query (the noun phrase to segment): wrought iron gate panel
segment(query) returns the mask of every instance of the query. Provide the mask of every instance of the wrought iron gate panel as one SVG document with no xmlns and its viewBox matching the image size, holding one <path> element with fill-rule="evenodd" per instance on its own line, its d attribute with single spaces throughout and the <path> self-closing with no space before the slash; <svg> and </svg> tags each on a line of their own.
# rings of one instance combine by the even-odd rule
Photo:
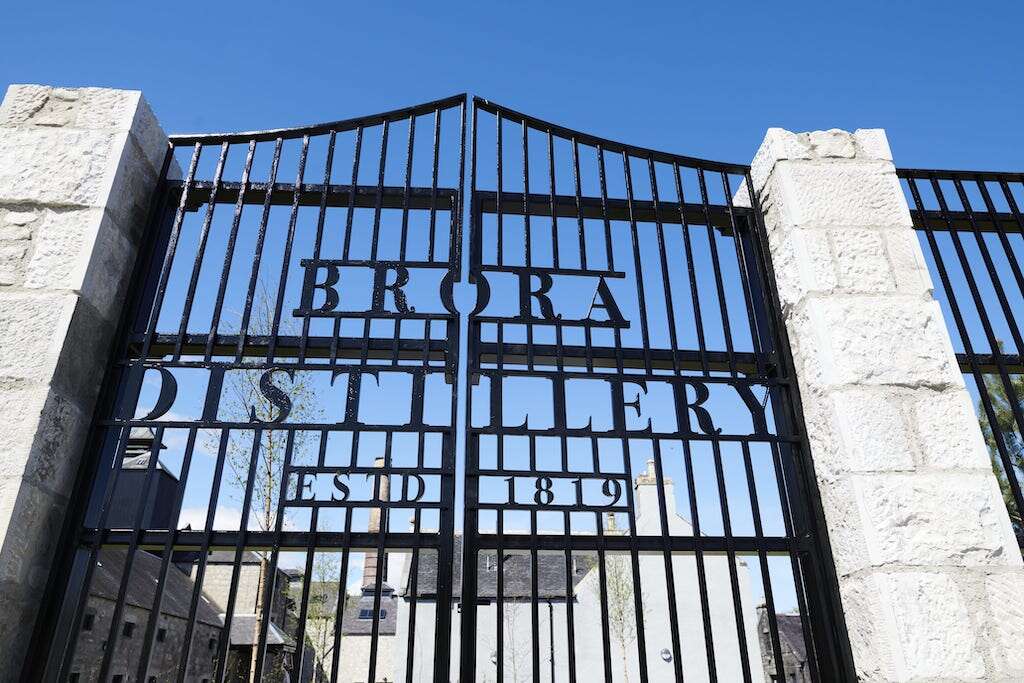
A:
<svg viewBox="0 0 1024 683">
<path fill-rule="evenodd" d="M 459 279 L 466 98 L 459 96 L 393 112 L 304 128 L 252 133 L 174 137 L 143 266 L 132 289 L 137 293 L 119 339 L 95 433 L 73 558 L 47 675 L 65 680 L 168 680 L 282 679 L 285 667 L 293 680 L 381 679 L 377 672 L 380 634 L 394 627 L 393 603 L 401 599 L 412 612 L 450 603 L 455 482 L 454 385 L 459 335 L 450 286 Z M 435 643 L 406 640 L 405 668 L 426 667 L 426 676 L 447 679 L 450 609 L 433 610 Z M 432 556 L 437 570 L 428 591 L 408 590 L 386 571 L 394 554 L 407 559 L 414 569 L 422 556 Z M 368 653 L 356 663 L 343 649 L 342 633 L 368 634 Z M 362 597 L 344 599 L 359 555 L 363 558 Z M 304 579 L 291 598 L 281 586 L 298 570 Z M 329 630 L 315 653 L 310 659 L 311 630 Z"/>
<path fill-rule="evenodd" d="M 469 319 L 465 517 L 462 580 L 462 680 L 763 680 L 765 673 L 787 681 L 772 585 L 792 584 L 786 638 L 807 647 L 806 673 L 813 680 L 844 679 L 841 622 L 836 618 L 820 520 L 807 503 L 814 500 L 792 371 L 760 239 L 759 214 L 750 206 L 748 168 L 672 155 L 595 138 L 475 98 L 471 176 L 469 279 L 477 288 L 477 304 Z M 766 607 L 759 623 L 751 596 L 757 583 Z"/>
<path fill-rule="evenodd" d="M 758 680 L 787 677 L 786 658 L 802 650 L 810 680 L 846 680 L 849 660 L 786 339 L 747 167 L 667 154 L 589 136 L 475 98 L 469 206 L 464 205 L 467 98 L 462 95 L 384 114 L 296 129 L 173 138 L 66 530 L 67 550 L 42 638 L 47 680 L 284 680 L 405 680 Z M 456 285 L 475 293 L 472 311 L 456 311 Z M 459 380 L 466 380 L 464 421 L 458 421 Z M 469 268 L 462 283 L 463 239 Z"/>
</svg>

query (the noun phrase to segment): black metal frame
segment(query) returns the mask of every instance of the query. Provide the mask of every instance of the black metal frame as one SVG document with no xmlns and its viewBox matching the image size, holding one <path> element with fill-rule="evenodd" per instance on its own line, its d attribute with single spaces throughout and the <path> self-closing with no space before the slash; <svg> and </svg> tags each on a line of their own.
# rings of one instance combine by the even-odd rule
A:
<svg viewBox="0 0 1024 683">
<path fill-rule="evenodd" d="M 923 241 L 931 271 L 941 287 L 935 292 L 948 314 L 946 322 L 957 349 L 956 355 L 962 374 L 973 381 L 979 397 L 977 408 L 990 449 L 994 447 L 1009 494 L 1007 502 L 1019 543 L 1024 547 L 1024 528 L 1019 521 L 1024 508 L 1021 449 L 1024 444 L 1024 406 L 1020 378 L 1024 371 L 1024 330 L 1019 321 L 1024 293 L 1024 268 L 1010 237 L 1024 235 L 1024 219 L 1019 204 L 1024 185 L 1023 173 L 913 169 L 897 169 L 912 208 L 912 221 Z M 1010 339 L 999 339 L 999 330 L 1005 330 Z M 992 305 L 988 290 L 994 294 L 998 307 Z M 1001 392 L 1006 406 L 996 405 Z M 1006 341 L 1012 344 L 1012 349 L 1005 348 Z"/>
<path fill-rule="evenodd" d="M 538 554 L 543 551 L 564 554 L 567 578 L 574 551 L 596 551 L 599 572 L 605 680 L 612 680 L 605 553 L 630 553 L 640 680 L 648 680 L 639 560 L 640 553 L 658 553 L 664 557 L 675 679 L 682 680 L 686 647 L 680 642 L 672 553 L 693 552 L 697 562 L 708 675 L 717 681 L 703 554 L 723 551 L 728 559 L 744 681 L 761 665 L 748 662 L 736 570 L 737 551 L 756 552 L 762 569 L 776 675 L 785 678 L 767 563 L 768 553 L 787 553 L 792 560 L 812 680 L 855 680 L 836 591 L 836 583 L 802 423 L 798 394 L 757 208 L 733 205 L 730 175 L 739 176 L 750 191 L 749 168 L 668 154 L 590 136 L 474 98 L 470 225 L 470 281 L 488 292 L 487 273 L 531 274 L 550 280 L 551 276 L 625 277 L 614 266 L 613 232 L 630 241 L 643 344 L 623 343 L 619 325 L 612 325 L 614 346 L 593 344 L 593 330 L 609 327 L 607 321 L 562 319 L 550 311 L 534 315 L 532 299 L 516 318 L 487 316 L 479 303 L 469 319 L 467 370 L 473 385 L 489 379 L 490 424 L 475 427 L 469 395 L 466 422 L 466 490 L 462 584 L 461 681 L 474 681 L 477 670 L 478 553 L 527 552 L 531 562 L 532 677 L 540 680 Z M 678 432 L 659 435 L 626 427 L 623 384 L 666 380 L 683 386 L 695 380 L 723 385 L 764 384 L 776 418 L 777 435 L 732 436 L 699 434 L 690 429 L 685 395 L 675 390 Z M 579 493 L 574 504 L 556 504 L 553 497 L 530 504 L 513 503 L 513 482 L 506 503 L 482 503 L 480 497 L 482 477 L 533 478 L 539 491 L 554 478 L 602 477 L 597 451 L 598 436 L 620 440 L 624 464 L 611 478 L 625 478 L 625 505 L 585 506 Z M 696 309 L 699 349 L 684 349 L 677 345 L 668 262 L 663 226 L 679 225 L 685 237 L 690 292 Z M 504 425 L 501 382 L 508 377 L 546 377 L 552 384 L 554 425 L 543 429 Z M 629 442 L 638 436 L 653 441 L 662 530 L 660 536 L 636 535 Z M 607 432 L 568 427 L 563 389 L 568 378 L 590 376 L 610 382 L 616 425 Z M 705 343 L 690 240 L 691 226 L 705 226 L 714 264 L 715 292 L 726 348 L 718 352 Z M 694 530 L 690 537 L 669 534 L 660 439 L 682 439 Z M 786 537 L 774 538 L 763 535 L 751 467 L 750 442 L 771 443 L 787 529 Z M 725 530 L 723 537 L 702 535 L 697 511 L 689 441 L 712 442 Z M 756 535 L 742 538 L 732 534 L 719 445 L 730 440 L 742 444 Z M 655 223 L 671 344 L 657 347 L 650 342 L 644 284 L 658 265 L 641 265 L 638 223 Z M 754 342 L 752 353 L 735 350 L 714 231 L 733 237 L 747 319 Z M 546 193 L 531 192 L 530 135 L 546 138 Z M 595 458 L 590 475 L 570 469 L 566 447 L 569 437 L 589 438 Z M 578 248 L 572 249 L 580 266 L 559 264 L 559 217 L 577 221 Z M 523 216 L 522 258 L 504 262 L 503 218 Z M 502 466 L 503 439 L 512 434 L 529 438 L 529 468 Z M 585 219 L 598 219 L 604 230 L 605 259 L 589 270 Z M 561 171 L 573 179 L 574 195 L 559 194 L 556 185 L 555 141 L 571 146 L 571 167 Z M 601 195 L 588 197 L 581 189 L 581 148 L 594 151 Z M 503 681 L 503 561 L 499 561 L 496 602 L 497 680 Z M 537 467 L 536 439 L 545 436 L 559 439 L 562 465 L 554 469 Z M 567 581 L 565 595 L 569 682 L 577 681 L 574 651 L 573 586 Z M 551 262 L 534 263 L 531 216 L 550 230 Z M 493 189 L 480 190 L 478 156 L 483 143 L 496 145 Z M 626 197 L 608 196 L 606 159 L 621 157 Z M 506 191 L 503 159 L 509 146 L 518 158 L 523 191 Z M 530 534 L 505 534 L 502 523 L 507 510 L 529 510 Z M 672 168 L 676 202 L 659 198 L 655 163 Z M 635 194 L 630 170 L 634 161 L 646 166 L 652 197 L 644 200 Z M 685 201 L 680 177 L 681 167 L 697 173 L 701 201 Z M 564 534 L 538 533 L 538 512 L 561 513 Z M 608 535 L 600 517 L 611 510 L 626 515 L 628 534 Z M 579 536 L 571 531 L 573 513 L 594 514 L 596 534 Z M 495 437 L 497 467 L 481 466 L 481 436 Z M 484 256 L 486 214 L 496 217 L 495 253 Z M 480 133 L 480 113 L 494 118 L 496 140 L 484 142 Z M 722 182 L 724 202 L 709 201 L 706 174 Z M 492 533 L 480 530 L 481 511 L 494 511 L 497 526 Z M 525 343 L 504 341 L 505 327 L 525 329 Z M 564 343 L 563 334 L 574 327 L 586 337 L 583 345 Z M 555 335 L 555 344 L 533 342 L 543 330 Z M 497 340 L 485 341 L 485 330 L 490 324 Z M 512 146 L 502 139 L 514 133 Z"/>
<path fill-rule="evenodd" d="M 268 550 L 272 577 L 282 550 L 305 550 L 307 578 L 317 549 L 341 550 L 344 581 L 352 548 L 382 554 L 397 547 L 412 551 L 413 614 L 420 551 L 437 554 L 436 605 L 452 604 L 457 477 L 464 476 L 465 506 L 461 606 L 461 678 L 474 680 L 477 553 L 527 552 L 532 562 L 532 637 L 538 640 L 537 562 L 541 551 L 564 554 L 567 572 L 574 552 L 596 552 L 604 601 L 606 553 L 626 552 L 631 560 L 635 601 L 640 602 L 638 555 L 661 554 L 671 587 L 673 553 L 692 553 L 697 561 L 709 673 L 716 680 L 714 653 L 702 559 L 707 552 L 727 555 L 738 630 L 743 622 L 736 577 L 738 552 L 756 553 L 763 576 L 774 659 L 781 675 L 781 652 L 768 573 L 769 554 L 789 556 L 814 680 L 853 680 L 853 670 L 786 337 L 758 208 L 733 205 L 730 176 L 750 187 L 749 167 L 694 159 L 616 143 L 544 122 L 478 98 L 474 98 L 468 281 L 487 293 L 486 272 L 543 277 L 624 278 L 614 267 L 611 240 L 605 269 L 587 269 L 584 221 L 627 224 L 644 343 L 621 343 L 621 331 L 638 321 L 616 323 L 608 307 L 608 320 L 556 320 L 470 313 L 466 375 L 475 384 L 488 377 L 498 420 L 487 427 L 473 427 L 470 388 L 466 397 L 466 468 L 460 476 L 455 467 L 460 331 L 450 286 L 462 279 L 463 190 L 467 96 L 461 95 L 383 114 L 301 128 L 246 133 L 172 137 L 123 316 L 63 535 L 25 672 L 27 679 L 67 679 L 99 549 L 124 547 L 127 561 L 100 671 L 101 680 L 109 676 L 132 558 L 142 548 L 162 558 L 153 614 L 158 614 L 173 552 L 195 550 L 200 558 L 182 659 L 188 661 L 208 551 L 218 548 L 234 552 L 234 569 L 224 632 L 229 632 L 244 550 Z M 572 513 L 595 514 L 597 534 L 538 534 L 536 505 L 518 503 L 491 505 L 479 501 L 480 477 L 508 475 L 508 470 L 480 467 L 479 436 L 520 434 L 533 441 L 540 431 L 501 425 L 501 381 L 511 376 L 545 376 L 563 386 L 567 378 L 589 376 L 609 380 L 619 406 L 625 404 L 624 384 L 646 380 L 676 382 L 676 417 L 688 424 L 684 434 L 655 435 L 628 429 L 621 410 L 609 436 L 622 443 L 625 469 L 616 477 L 600 477 L 617 501 L 611 506 L 556 504 L 569 530 Z M 311 503 L 311 531 L 284 530 L 284 507 L 305 504 L 280 491 L 277 526 L 270 530 L 217 531 L 213 525 L 229 430 L 253 431 L 252 468 L 264 429 L 287 433 L 285 477 L 318 468 L 291 464 L 294 434 L 307 431 L 320 434 L 319 468 L 323 468 L 327 433 L 387 432 L 384 473 L 438 475 L 441 483 L 439 501 L 390 503 L 379 500 L 379 475 L 370 501 L 344 501 L 343 508 L 376 508 L 383 517 L 382 531 L 352 531 L 349 513 L 344 532 L 317 531 L 319 504 Z M 384 208 L 403 211 L 402 255 L 391 267 L 442 268 L 444 314 L 400 311 L 333 312 L 334 335 L 310 335 L 313 309 L 302 310 L 302 334 L 278 334 L 298 207 L 319 207 L 313 266 L 331 267 L 320 254 L 327 208 L 348 209 L 344 255 L 335 265 L 377 267 L 377 231 Z M 142 372 L 146 369 L 204 369 L 219 392 L 225 370 L 328 370 L 350 376 L 345 420 L 337 424 L 225 422 L 205 407 L 199 420 L 161 420 L 153 416 L 133 417 Z M 198 431 L 222 429 L 205 528 L 196 530 L 147 528 L 144 506 L 160 460 L 151 453 L 139 502 L 128 529 L 107 524 L 130 428 L 151 427 L 159 444 L 166 429 L 189 431 L 180 480 L 186 481 Z M 697 313 L 699 349 L 680 348 L 673 333 L 669 347 L 650 344 L 637 233 L 644 222 L 656 225 L 668 317 L 673 318 L 663 227 L 676 224 L 685 236 L 690 290 Z M 664 495 L 661 491 L 662 535 L 636 536 L 629 449 L 635 436 L 653 439 L 658 484 L 664 483 L 660 441 L 676 439 L 684 443 L 694 535 L 668 535 Z M 484 216 L 548 219 L 557 232 L 557 218 L 577 219 L 580 232 L 579 268 L 532 264 L 528 226 L 523 265 L 484 262 Z M 504 191 L 499 151 L 496 187 L 478 189 L 477 124 L 480 113 L 521 127 L 525 162 L 529 134 L 547 136 L 550 192 L 532 192 L 525 163 L 522 192 Z M 689 427 L 686 387 L 697 385 L 764 387 L 774 420 L 774 432 L 745 435 L 704 434 Z M 291 207 L 272 326 L 268 334 L 248 334 L 256 278 L 271 206 Z M 384 369 L 413 376 L 412 422 L 405 425 L 362 425 L 358 420 L 359 377 Z M 241 331 L 235 335 L 218 332 L 242 212 L 246 204 L 263 209 Z M 188 324 L 214 211 L 219 204 L 235 208 L 210 330 L 195 334 Z M 158 332 L 158 322 L 185 214 L 203 212 L 201 235 L 177 332 Z M 700 533 L 689 442 L 711 442 L 726 533 L 717 537 Z M 761 529 L 749 449 L 752 443 L 770 444 L 787 529 L 784 536 L 766 536 Z M 705 343 L 690 235 L 697 225 L 707 230 L 725 349 Z M 732 535 L 719 445 L 737 442 L 744 456 L 756 535 Z M 740 350 L 733 342 L 724 279 L 715 234 L 732 240 L 752 350 Z M 441 114 L 451 110 L 460 115 L 457 187 L 439 187 L 437 170 Z M 410 182 L 416 118 L 434 115 L 432 185 L 416 187 Z M 422 421 L 424 381 L 440 372 L 452 386 L 450 426 L 432 428 Z M 404 187 L 384 184 L 388 128 L 399 121 L 410 124 Z M 405 259 L 405 231 L 410 210 L 431 212 L 428 261 Z M 355 208 L 375 211 L 373 245 L 369 259 L 348 258 Z M 360 147 L 365 129 L 382 127 L 377 184 L 359 184 Z M 447 681 L 450 671 L 451 610 L 437 610 L 434 679 Z M 357 135 L 350 183 L 331 183 L 335 137 L 346 131 Z M 398 431 L 419 434 L 419 465 L 411 469 L 391 466 L 391 437 Z M 556 192 L 554 141 L 572 144 L 575 192 Z M 580 148 L 597 150 L 602 190 L 599 197 L 581 191 Z M 323 181 L 309 184 L 304 177 L 310 138 L 329 140 Z M 284 141 L 301 141 L 296 182 L 277 182 Z M 532 534 L 512 536 L 501 531 L 502 510 L 530 510 Z M 434 261 L 434 217 L 442 207 L 450 216 L 448 258 Z M 605 158 L 623 159 L 627 197 L 607 193 Z M 249 181 L 254 156 L 260 144 L 274 146 L 270 177 L 266 182 Z M 256 672 L 263 672 L 273 583 L 265 585 Z M 429 432 L 441 433 L 443 458 L 438 469 L 423 465 L 423 439 Z M 146 681 L 159 620 L 150 618 L 136 675 Z M 559 437 L 598 438 L 592 431 L 567 427 L 564 404 L 555 404 L 560 424 L 542 433 Z M 230 147 L 247 148 L 245 165 L 239 180 L 225 180 L 225 161 Z M 373 589 L 373 635 L 368 680 L 373 680 L 382 583 L 379 571 Z M 670 587 L 674 671 L 681 680 L 684 650 Z M 600 515 L 612 509 L 629 519 L 629 535 L 604 534 Z M 386 523 L 392 506 L 415 511 L 412 532 L 394 532 Z M 677 202 L 659 198 L 655 167 L 673 169 Z M 630 165 L 636 161 L 649 170 L 652 198 L 633 192 Z M 301 671 L 309 582 L 301 597 L 295 668 Z M 197 170 L 203 150 L 218 150 L 213 179 L 200 180 Z M 699 201 L 682 199 L 681 169 L 699 178 Z M 579 473 L 538 469 L 535 462 L 512 476 L 569 478 Z M 398 327 L 402 319 L 425 320 L 423 339 L 404 338 Z M 183 179 L 171 178 L 175 151 L 193 150 Z M 497 533 L 479 531 L 479 510 L 497 510 Z M 439 530 L 424 534 L 419 523 L 425 508 L 439 512 Z M 218 646 L 216 680 L 224 680 L 228 638 L 222 634 Z M 343 600 L 339 599 L 332 676 L 337 676 Z M 394 321 L 391 339 L 371 333 L 372 320 Z M 504 325 L 524 327 L 526 343 L 503 340 Z M 362 336 L 341 336 L 342 319 L 363 322 Z M 612 346 L 591 343 L 596 329 L 610 330 L 617 342 Z M 602 621 L 606 678 L 610 679 L 608 617 Z M 748 662 L 742 632 L 738 636 L 746 680 L 760 663 Z M 586 335 L 584 344 L 563 343 L 563 332 L 574 327 Z M 534 330 L 552 329 L 556 343 L 534 343 Z M 721 180 L 724 200 L 713 201 L 707 178 Z M 572 586 L 566 583 L 570 652 L 572 647 Z M 246 486 L 242 520 L 250 515 L 253 475 Z M 446 325 L 444 339 L 430 338 L 434 319 Z M 172 519 L 177 519 L 185 492 L 182 485 L 173 502 Z M 353 466 L 350 473 L 372 475 L 382 470 Z M 485 339 L 486 325 L 497 326 L 497 341 Z M 638 618 L 639 651 L 643 653 L 644 625 Z M 538 647 L 534 647 L 533 673 L 539 679 Z"/>
</svg>

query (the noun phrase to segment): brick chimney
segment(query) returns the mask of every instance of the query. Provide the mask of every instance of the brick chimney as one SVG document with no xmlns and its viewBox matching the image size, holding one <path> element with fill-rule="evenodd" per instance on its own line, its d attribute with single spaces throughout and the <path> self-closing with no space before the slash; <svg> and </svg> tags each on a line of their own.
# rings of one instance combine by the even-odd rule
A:
<svg viewBox="0 0 1024 683">
<path fill-rule="evenodd" d="M 376 584 L 379 567 L 382 574 L 382 581 L 387 581 L 387 554 L 383 556 L 382 561 L 378 563 L 377 550 L 367 550 L 364 555 L 363 576 L 362 588 L 364 593 L 373 591 Z M 385 508 L 370 508 L 368 532 L 372 533 L 381 532 L 382 516 L 386 519 L 386 515 L 381 515 Z M 377 500 L 384 501 L 389 501 L 389 477 L 385 475 L 376 475 L 380 479 Z M 384 458 L 375 458 L 374 467 L 384 469 Z"/>
</svg>

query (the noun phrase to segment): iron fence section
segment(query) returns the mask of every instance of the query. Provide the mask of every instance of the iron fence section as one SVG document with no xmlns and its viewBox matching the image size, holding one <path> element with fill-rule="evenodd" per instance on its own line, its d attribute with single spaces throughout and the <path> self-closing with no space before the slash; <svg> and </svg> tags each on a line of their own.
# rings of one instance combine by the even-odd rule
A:
<svg viewBox="0 0 1024 683">
<path fill-rule="evenodd" d="M 1024 467 L 1024 340 L 1020 320 L 1024 319 L 1024 220 L 1020 208 L 1024 195 L 1024 173 L 898 169 L 911 209 L 911 215 L 923 246 L 961 370 L 972 395 L 992 461 L 1019 544 L 1024 545 L 1024 527 L 1020 518 L 1024 507 L 1021 484 Z"/>
</svg>

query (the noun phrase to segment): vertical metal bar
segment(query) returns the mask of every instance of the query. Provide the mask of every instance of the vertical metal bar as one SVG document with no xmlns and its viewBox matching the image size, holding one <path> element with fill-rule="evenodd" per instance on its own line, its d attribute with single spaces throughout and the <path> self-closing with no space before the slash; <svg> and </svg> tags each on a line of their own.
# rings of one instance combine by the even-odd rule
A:
<svg viewBox="0 0 1024 683">
<path fill-rule="evenodd" d="M 286 496 L 288 483 L 286 478 L 292 462 L 295 434 L 295 430 L 287 430 L 285 452 L 279 489 L 276 522 L 273 532 L 271 555 L 263 581 L 262 612 L 258 616 L 259 620 L 258 637 L 254 675 L 257 680 L 263 680 L 267 640 L 276 586 L 276 579 L 281 543 L 281 536 L 285 521 Z M 263 571 L 264 562 L 261 561 L 259 570 Z M 305 580 L 308 584 L 309 577 Z"/>
<path fill-rule="evenodd" d="M 680 638 L 673 559 L 669 544 L 670 536 L 669 520 L 667 510 L 665 481 L 660 443 L 660 439 L 655 438 L 653 442 L 656 482 L 658 493 L 659 514 L 663 547 L 664 570 L 666 575 L 666 588 L 670 627 L 670 634 L 673 657 L 673 666 L 676 680 L 683 681 L 682 651 L 680 643 Z"/>
<path fill-rule="evenodd" d="M 200 234 L 190 279 L 187 289 L 185 300 L 173 356 L 173 360 L 180 358 L 183 340 L 185 338 L 200 274 L 202 268 L 218 191 L 220 187 L 224 165 L 230 145 L 226 142 L 221 145 L 221 150 L 218 160 L 211 189 L 210 196 Z"/>
<path fill-rule="evenodd" d="M 435 258 L 437 203 L 437 196 L 439 169 L 439 158 L 441 123 L 441 109 L 435 110 L 432 147 L 432 165 L 431 190 L 428 242 L 427 260 L 433 262 Z M 453 200 L 450 210 L 454 213 L 457 209 Z M 463 181 L 461 172 L 459 178 L 460 186 Z M 458 189 L 460 196 L 462 191 L 461 185 Z"/>
<path fill-rule="evenodd" d="M 355 210 L 355 198 L 357 193 L 359 169 L 363 136 L 364 131 L 363 126 L 359 126 L 356 131 L 356 138 L 354 149 L 350 187 L 349 194 L 349 202 L 344 234 L 342 254 L 342 260 L 349 260 L 351 241 Z"/>
<path fill-rule="evenodd" d="M 673 173 L 678 202 L 690 291 L 694 314 L 694 320 L 698 344 L 699 354 L 703 375 L 709 376 L 710 372 L 700 299 L 695 267 L 690 228 L 683 209 L 685 198 L 681 179 L 679 163 L 673 162 Z"/>
<path fill-rule="evenodd" d="M 99 672 L 99 679 L 105 681 L 110 669 L 120 636 L 121 617 L 125 606 L 128 582 L 131 574 L 134 557 L 138 549 L 143 521 L 148 505 L 149 495 L 154 479 L 153 475 L 157 468 L 158 456 L 157 444 L 161 444 L 164 430 L 162 427 L 157 429 L 154 443 L 147 466 L 144 483 L 139 501 L 132 521 L 131 538 L 126 554 L 123 570 L 111 619 L 111 623 L 106 641 L 107 647 L 104 652 Z M 123 453 L 119 452 L 119 457 L 116 461 L 118 471 L 123 467 Z"/>
<path fill-rule="evenodd" d="M 213 479 L 203 534 L 203 540 L 199 552 L 199 563 L 194 581 L 185 633 L 183 639 L 183 648 L 178 669 L 177 683 L 183 683 L 188 673 L 188 667 L 191 657 L 198 606 L 202 593 L 208 560 L 210 543 L 214 525 L 223 475 L 230 430 L 224 428 L 221 432 Z"/>
<path fill-rule="evenodd" d="M 318 213 L 313 255 L 313 260 L 319 260 L 321 256 L 326 215 L 327 201 L 330 190 L 330 184 L 333 166 L 333 160 L 336 141 L 336 131 L 332 130 L 329 135 L 328 142 L 320 203 Z M 298 352 L 298 364 L 302 364 L 306 361 L 307 346 L 310 327 L 310 319 L 307 315 L 303 320 Z M 332 337 L 332 343 L 336 343 L 337 333 Z M 301 652 L 302 646 L 300 642 L 299 648 Z"/>
<path fill-rule="evenodd" d="M 622 155 L 626 188 L 631 242 L 634 260 L 634 272 L 640 317 L 644 364 L 647 375 L 652 374 L 649 326 L 643 282 L 638 228 L 635 216 L 630 156 L 624 151 Z M 631 461 L 625 419 L 625 403 L 623 393 L 626 379 L 620 374 L 622 381 L 613 383 L 613 403 L 616 407 L 613 419 L 618 422 L 616 431 L 622 435 L 623 461 L 623 468 L 628 478 L 626 492 L 629 512 L 627 513 L 630 537 L 636 538 L 636 510 L 633 492 Z M 638 654 L 639 674 L 641 681 L 648 681 L 646 639 L 643 604 L 638 554 L 634 548 L 630 552 L 633 575 L 633 585 Z"/>
<path fill-rule="evenodd" d="M 460 590 L 461 601 L 460 660 L 459 680 L 463 683 L 473 683 L 476 679 L 476 634 L 478 619 L 476 599 L 478 590 L 476 540 L 479 533 L 479 478 L 477 473 L 479 464 L 479 437 L 469 429 L 473 423 L 473 390 L 471 383 L 475 372 L 479 367 L 478 347 L 481 325 L 471 314 L 468 321 L 467 356 L 467 383 L 464 424 L 465 442 L 463 482 L 464 506 L 461 583 Z M 472 116 L 470 182 L 469 278 L 470 283 L 477 283 L 482 276 L 478 271 L 482 258 L 482 220 L 476 195 L 478 144 L 478 107 L 474 104 Z"/>
<path fill-rule="evenodd" d="M 302 143 L 286 239 L 283 250 L 282 263 L 271 325 L 267 333 L 269 335 L 267 357 L 268 364 L 274 362 L 279 336 L 283 304 L 295 235 L 299 204 L 301 196 L 310 137 L 307 135 L 302 138 Z"/>
<path fill-rule="evenodd" d="M 172 506 L 167 537 L 161 555 L 161 562 L 154 599 L 151 605 L 144 640 L 143 648 L 139 658 L 137 677 L 139 681 L 147 681 L 151 661 L 151 657 L 159 623 L 168 573 L 173 553 L 174 546 L 178 536 L 177 526 L 185 490 L 185 486 L 181 484 L 175 494 Z M 179 478 L 179 482 L 187 482 L 194 450 L 197 429 L 193 426 L 189 430 Z M 154 452 L 150 458 L 158 458 Z"/>
<path fill-rule="evenodd" d="M 235 363 L 241 363 L 248 335 L 248 331 L 257 284 L 259 280 L 260 270 L 269 218 L 273 188 L 276 181 L 283 143 L 283 138 L 276 138 L 269 177 L 266 187 L 263 210 L 261 217 L 254 250 L 254 258 L 248 286 L 245 305 L 240 324 Z"/>
<path fill-rule="evenodd" d="M 376 674 L 379 637 L 381 598 L 383 583 L 383 576 L 386 572 L 386 537 L 390 521 L 390 500 L 386 501 L 381 498 L 381 475 L 377 474 L 374 480 L 374 500 L 380 500 L 380 520 L 377 532 L 377 543 L 375 561 L 377 565 L 373 590 L 373 609 L 370 641 L 368 681 L 376 681 Z M 385 435 L 385 451 L 383 473 L 390 472 L 392 464 L 392 452 L 393 432 L 389 431 Z"/>
<path fill-rule="evenodd" d="M 342 558 L 340 570 L 338 590 L 338 598 L 336 603 L 335 612 L 330 683 L 337 683 L 339 671 L 341 643 L 343 632 L 345 607 L 347 602 L 347 580 L 349 568 L 352 520 L 353 507 L 346 510 L 342 545 Z M 360 432 L 354 432 L 353 439 L 352 463 L 356 463 L 359 436 Z"/>
<path fill-rule="evenodd" d="M 257 426 L 253 433 L 253 445 L 248 470 L 248 474 L 240 520 L 240 527 L 236 540 L 233 568 L 224 620 L 224 625 L 219 638 L 215 679 L 218 683 L 222 683 L 225 679 L 232 621 L 234 616 L 239 583 L 242 570 L 242 559 L 248 535 L 248 520 L 251 509 L 252 495 L 256 477 L 255 470 L 260 452 L 263 428 Z"/>
<path fill-rule="evenodd" d="M 204 356 L 204 362 L 210 362 L 212 357 L 221 318 L 226 291 L 236 246 L 237 237 L 246 194 L 249 188 L 249 180 L 257 142 L 252 139 L 249 143 L 234 211 L 231 229 L 227 243 L 222 270 Z M 215 194 L 211 191 L 211 200 Z"/>
<path fill-rule="evenodd" d="M 780 682 L 785 680 L 783 657 L 779 635 L 770 575 L 766 551 L 760 547 L 757 552 L 760 565 L 764 592 L 766 614 L 769 625 L 769 634 L 775 666 L 775 675 Z M 763 526 L 753 470 L 750 447 L 748 442 L 742 442 L 741 446 L 747 483 L 751 504 L 755 534 L 759 544 L 764 542 Z"/>
</svg>

